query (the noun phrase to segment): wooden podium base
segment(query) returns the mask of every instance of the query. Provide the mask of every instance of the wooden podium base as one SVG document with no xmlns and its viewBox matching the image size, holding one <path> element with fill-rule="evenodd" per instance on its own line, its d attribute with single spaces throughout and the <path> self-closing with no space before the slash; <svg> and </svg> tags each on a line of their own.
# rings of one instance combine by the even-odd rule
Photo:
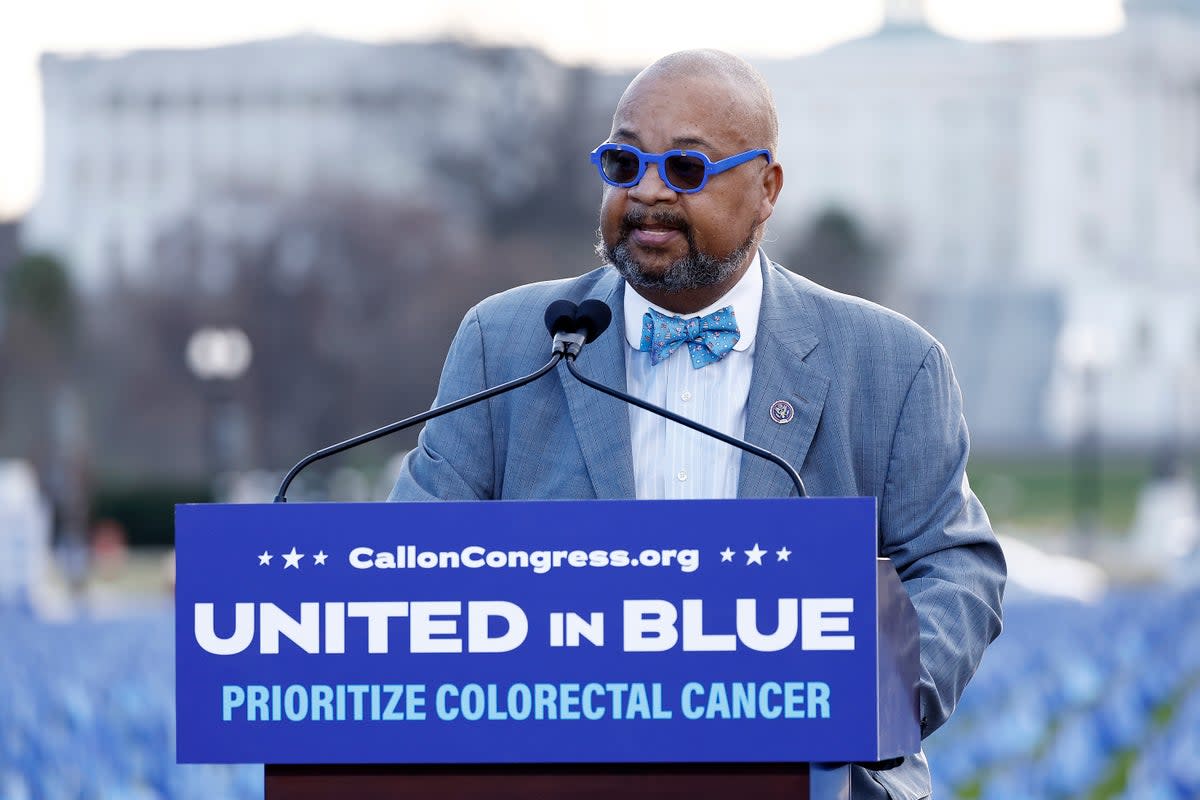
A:
<svg viewBox="0 0 1200 800">
<path fill-rule="evenodd" d="M 346 796 L 359 800 L 392 800 L 396 798 L 438 798 L 442 800 L 557 800 L 566 796 L 578 800 L 629 800 L 747 798 L 758 800 L 849 800 L 849 767 L 797 764 L 586 764 L 578 765 L 456 765 L 416 766 L 380 765 L 265 765 L 265 800 L 302 800 Z"/>
</svg>

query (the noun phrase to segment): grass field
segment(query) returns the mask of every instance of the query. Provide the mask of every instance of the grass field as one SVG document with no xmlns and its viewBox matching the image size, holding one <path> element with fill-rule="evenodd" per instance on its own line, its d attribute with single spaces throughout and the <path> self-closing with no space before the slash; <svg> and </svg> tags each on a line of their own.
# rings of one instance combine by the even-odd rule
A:
<svg viewBox="0 0 1200 800">
<path fill-rule="evenodd" d="M 972 487 L 985 505 L 994 523 L 1017 525 L 1022 527 L 1068 529 L 1075 525 L 1081 504 L 1080 478 L 1070 457 L 1018 458 L 978 455 L 972 457 L 967 471 Z M 1135 515 L 1139 493 L 1151 474 L 1151 459 L 1146 456 L 1101 456 L 1095 471 L 1095 522 L 1098 531 L 1122 534 L 1128 532 Z M 1190 460 L 1194 475 L 1198 472 L 1198 458 L 1194 455 Z"/>
</svg>

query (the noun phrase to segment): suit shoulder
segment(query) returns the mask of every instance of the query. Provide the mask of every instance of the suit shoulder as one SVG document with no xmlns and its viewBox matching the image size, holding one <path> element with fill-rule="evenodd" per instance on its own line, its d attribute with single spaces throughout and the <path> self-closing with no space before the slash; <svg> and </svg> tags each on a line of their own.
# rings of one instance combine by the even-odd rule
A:
<svg viewBox="0 0 1200 800">
<path fill-rule="evenodd" d="M 854 356 L 855 361 L 873 363 L 891 363 L 906 371 L 920 367 L 933 347 L 945 351 L 932 334 L 903 314 L 868 300 L 835 291 L 773 263 L 779 277 L 795 290 L 812 318 L 823 345 L 839 356 L 836 360 L 843 361 L 845 356 Z"/>
<path fill-rule="evenodd" d="M 540 326 L 546 307 L 556 299 L 567 299 L 577 303 L 590 296 L 594 296 L 605 282 L 612 279 L 613 274 L 610 268 L 600 267 L 582 275 L 569 278 L 544 281 L 518 286 L 490 296 L 476 305 L 475 309 L 483 325 L 499 320 L 528 317 L 535 318 Z"/>
</svg>

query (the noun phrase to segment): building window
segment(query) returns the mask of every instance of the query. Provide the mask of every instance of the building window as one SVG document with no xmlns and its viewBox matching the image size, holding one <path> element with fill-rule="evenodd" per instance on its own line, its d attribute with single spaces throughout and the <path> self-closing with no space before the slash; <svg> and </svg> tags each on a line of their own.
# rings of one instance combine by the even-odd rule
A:
<svg viewBox="0 0 1200 800">
<path fill-rule="evenodd" d="M 145 177 L 147 188 L 150 192 L 156 192 L 161 188 L 164 177 L 164 167 L 163 160 L 159 155 L 154 155 L 147 158 Z"/>
<path fill-rule="evenodd" d="M 958 98 L 943 98 L 937 105 L 937 113 L 947 138 L 952 140 L 961 134 L 970 121 L 970 112 L 967 103 Z"/>
<path fill-rule="evenodd" d="M 1091 186 L 1098 185 L 1101 171 L 1101 160 L 1096 145 L 1089 141 L 1080 148 L 1078 159 L 1079 173 L 1085 184 Z"/>
<path fill-rule="evenodd" d="M 1085 87 L 1080 89 L 1078 96 L 1079 107 L 1081 112 L 1086 116 L 1093 117 L 1100 116 L 1103 110 L 1103 107 L 1099 92 L 1093 87 Z"/>
<path fill-rule="evenodd" d="M 991 248 L 993 266 L 997 274 L 1010 274 L 1015 272 L 1014 257 L 1014 245 L 1013 238 L 1002 231 L 998 231 L 994 235 Z"/>
<path fill-rule="evenodd" d="M 1103 227 L 1094 217 L 1088 216 L 1080 219 L 1078 226 L 1079 247 L 1084 255 L 1097 257 L 1103 254 L 1105 243 Z"/>
<path fill-rule="evenodd" d="M 1154 345 L 1153 328 L 1150 321 L 1144 317 L 1138 319 L 1134 328 L 1134 350 L 1138 357 L 1143 359 L 1147 359 L 1152 355 L 1153 345 Z"/>
<path fill-rule="evenodd" d="M 125 182 L 129 173 L 128 165 L 123 158 L 119 156 L 114 156 L 110 163 L 109 186 L 110 191 L 114 194 L 119 194 L 123 190 Z"/>
<path fill-rule="evenodd" d="M 91 165 L 87 158 L 83 157 L 79 157 L 75 160 L 74 169 L 74 182 L 77 188 L 81 189 L 85 189 L 89 186 L 91 179 Z"/>
</svg>

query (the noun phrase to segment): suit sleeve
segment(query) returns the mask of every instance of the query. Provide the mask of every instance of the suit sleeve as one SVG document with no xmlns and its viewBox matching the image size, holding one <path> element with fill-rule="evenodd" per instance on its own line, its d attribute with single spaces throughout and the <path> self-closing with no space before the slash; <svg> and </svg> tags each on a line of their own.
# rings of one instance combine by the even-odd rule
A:
<svg viewBox="0 0 1200 800">
<path fill-rule="evenodd" d="M 880 511 L 881 555 L 891 559 L 916 609 L 920 624 L 921 683 L 920 694 L 922 737 L 934 731 L 949 718 L 988 645 L 1001 631 L 1001 606 L 1007 567 L 984 509 L 969 487 L 966 472 L 969 444 L 960 391 L 943 348 L 937 343 L 930 347 L 907 392 L 894 435 Z"/>
<path fill-rule="evenodd" d="M 419 437 L 417 446 L 404 459 L 400 475 L 389 497 L 391 501 L 471 500 L 489 498 L 493 495 L 494 455 L 491 431 L 490 401 L 484 401 L 427 422 Z M 473 308 L 462 321 L 452 343 L 444 365 L 434 406 L 442 405 L 483 390 L 487 387 L 484 345 L 477 309 Z"/>
</svg>

